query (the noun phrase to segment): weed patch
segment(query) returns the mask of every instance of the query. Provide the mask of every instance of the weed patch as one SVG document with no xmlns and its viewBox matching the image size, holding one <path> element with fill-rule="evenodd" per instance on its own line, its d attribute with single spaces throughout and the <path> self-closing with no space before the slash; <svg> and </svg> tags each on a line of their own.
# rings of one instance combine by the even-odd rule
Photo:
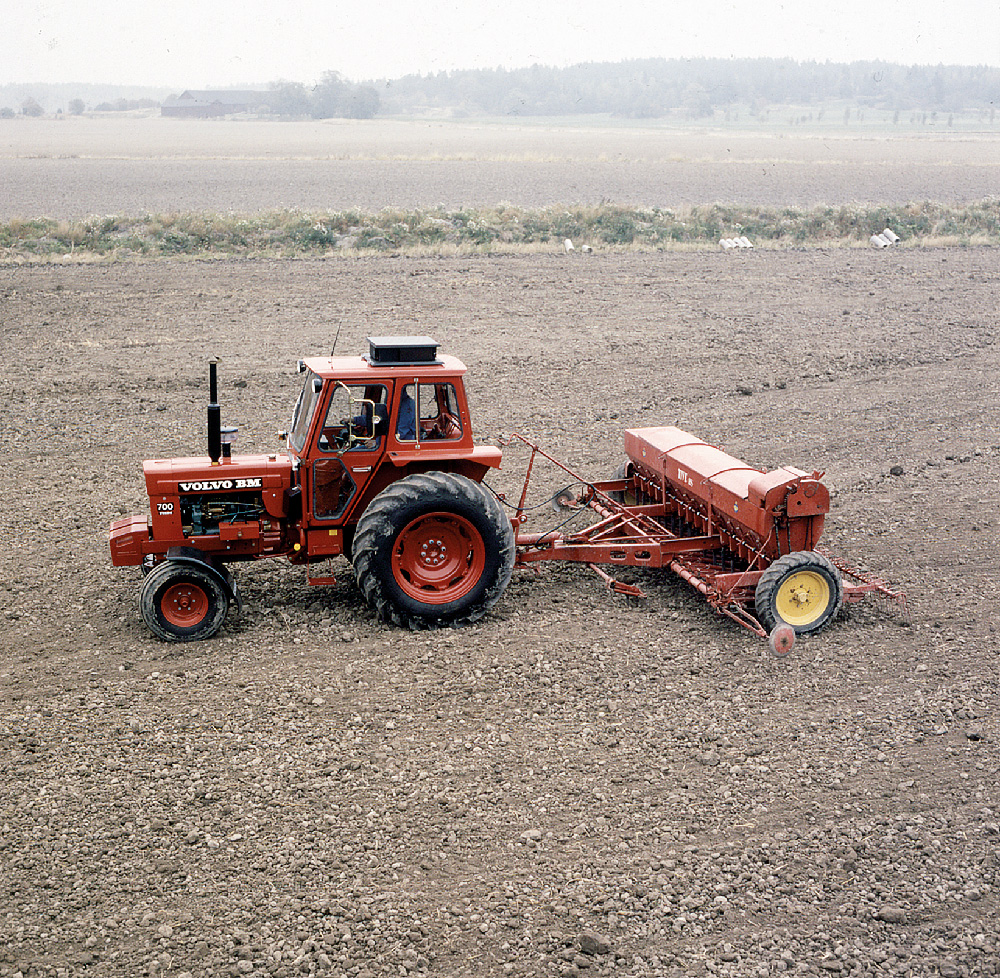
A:
<svg viewBox="0 0 1000 978">
<path fill-rule="evenodd" d="M 991 245 L 1000 245 L 1000 199 L 989 198 L 961 207 L 919 201 L 895 207 L 854 205 L 774 208 L 712 204 L 681 209 L 637 208 L 613 204 L 527 209 L 504 203 L 488 208 L 362 211 L 313 212 L 285 210 L 248 214 L 179 213 L 92 217 L 78 221 L 14 219 L 0 225 L 0 259 L 14 260 L 70 254 L 111 258 L 198 256 L 296 256 L 351 251 L 443 253 L 525 250 L 559 246 L 565 239 L 599 248 L 656 249 L 716 247 L 722 237 L 746 236 L 759 245 L 774 248 L 865 245 L 870 235 L 890 226 L 905 245 L 913 247 L 948 240 Z"/>
</svg>

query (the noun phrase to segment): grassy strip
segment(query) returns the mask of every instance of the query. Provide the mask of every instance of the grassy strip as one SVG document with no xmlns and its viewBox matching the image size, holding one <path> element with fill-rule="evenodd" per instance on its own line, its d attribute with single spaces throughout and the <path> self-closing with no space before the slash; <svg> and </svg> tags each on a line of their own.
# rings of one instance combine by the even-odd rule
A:
<svg viewBox="0 0 1000 978">
<path fill-rule="evenodd" d="M 961 207 L 925 202 L 892 207 L 852 205 L 808 209 L 712 204 L 677 211 L 609 205 L 525 209 L 503 204 L 491 208 L 405 211 L 388 209 L 373 214 L 357 210 L 337 212 L 273 211 L 250 215 L 190 213 L 145 215 L 127 218 L 107 216 L 71 221 L 13 219 L 0 225 L 0 259 L 37 258 L 68 254 L 109 258 L 189 256 L 298 256 L 340 251 L 418 251 L 422 252 L 503 251 L 550 247 L 566 239 L 600 248 L 630 247 L 655 249 L 717 246 L 720 238 L 742 235 L 765 247 L 838 246 L 867 244 L 870 235 L 890 226 L 905 244 L 1000 244 L 1000 199 L 989 198 Z"/>
</svg>

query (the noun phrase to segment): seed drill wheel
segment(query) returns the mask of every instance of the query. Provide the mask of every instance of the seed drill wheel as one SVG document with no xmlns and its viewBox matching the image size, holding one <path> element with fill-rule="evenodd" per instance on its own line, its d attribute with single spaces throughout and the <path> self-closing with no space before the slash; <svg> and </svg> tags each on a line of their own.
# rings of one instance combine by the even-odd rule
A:
<svg viewBox="0 0 1000 978">
<path fill-rule="evenodd" d="M 790 625 L 798 635 L 819 631 L 836 615 L 843 601 L 843 588 L 840 573 L 828 558 L 815 552 L 796 552 L 780 557 L 770 565 L 760 578 L 755 593 L 755 609 L 761 624 L 769 631 L 782 624 Z"/>
<path fill-rule="evenodd" d="M 635 471 L 634 463 L 630 459 L 626 458 L 617 466 L 610 478 L 614 480 L 620 480 L 631 478 Z M 608 493 L 610 498 L 617 502 L 627 505 L 635 505 L 637 501 L 634 493 L 623 490 L 613 490 Z"/>
<path fill-rule="evenodd" d="M 373 500 L 357 524 L 353 545 L 353 562 L 357 583 L 369 605 L 374 608 L 382 620 L 410 627 L 429 627 L 466 624 L 479 620 L 500 597 L 510 580 L 515 554 L 513 530 L 497 499 L 471 479 L 452 473 L 433 472 L 411 475 L 387 487 Z"/>
<path fill-rule="evenodd" d="M 141 617 L 154 635 L 166 641 L 183 642 L 207 639 L 219 631 L 229 609 L 229 596 L 220 576 L 214 569 L 200 566 L 196 563 L 167 560 L 155 566 L 145 577 L 139 596 Z"/>
</svg>

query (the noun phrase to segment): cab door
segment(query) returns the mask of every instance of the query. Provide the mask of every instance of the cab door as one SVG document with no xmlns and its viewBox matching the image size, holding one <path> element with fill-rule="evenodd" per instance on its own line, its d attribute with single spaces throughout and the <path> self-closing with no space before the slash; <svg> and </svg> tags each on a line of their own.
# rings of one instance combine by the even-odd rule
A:
<svg viewBox="0 0 1000 978">
<path fill-rule="evenodd" d="M 387 392 L 384 385 L 333 382 L 333 387 L 322 424 L 316 427 L 316 441 L 308 463 L 309 511 L 307 547 L 309 555 L 334 555 L 343 552 L 342 527 L 345 515 L 363 491 L 384 453 L 387 430 Z"/>
</svg>

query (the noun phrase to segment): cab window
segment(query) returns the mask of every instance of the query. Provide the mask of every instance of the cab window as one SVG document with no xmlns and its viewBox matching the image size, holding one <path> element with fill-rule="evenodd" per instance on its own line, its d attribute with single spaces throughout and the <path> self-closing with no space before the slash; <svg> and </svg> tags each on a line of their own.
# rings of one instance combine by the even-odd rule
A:
<svg viewBox="0 0 1000 978">
<path fill-rule="evenodd" d="M 397 414 L 396 436 L 399 441 L 432 440 L 454 440 L 462 437 L 462 428 L 455 385 L 448 383 L 432 384 L 408 384 L 403 387 Z"/>
<path fill-rule="evenodd" d="M 321 451 L 335 453 L 347 451 L 370 451 L 378 449 L 384 432 L 387 415 L 387 393 L 384 385 L 345 384 L 336 381 L 319 437 L 319 447 Z"/>
<path fill-rule="evenodd" d="M 292 420 L 292 427 L 289 436 L 289 444 L 297 452 L 302 452 L 305 447 L 307 434 L 320 399 L 320 392 L 323 384 L 313 372 L 309 371 L 295 407 Z"/>
</svg>

